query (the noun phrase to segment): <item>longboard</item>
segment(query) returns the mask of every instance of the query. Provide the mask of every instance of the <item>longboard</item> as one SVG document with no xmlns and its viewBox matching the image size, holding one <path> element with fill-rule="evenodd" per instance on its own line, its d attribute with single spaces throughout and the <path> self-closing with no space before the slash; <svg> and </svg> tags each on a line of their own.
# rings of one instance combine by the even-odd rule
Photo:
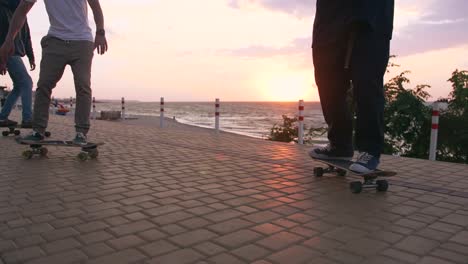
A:
<svg viewBox="0 0 468 264">
<path fill-rule="evenodd" d="M 312 159 L 325 164 L 329 166 L 325 168 L 321 167 L 314 167 L 314 175 L 317 177 L 322 177 L 326 173 L 335 173 L 341 176 L 346 176 L 347 173 L 363 177 L 363 182 L 359 181 L 354 181 L 350 183 L 350 188 L 353 193 L 359 193 L 365 188 L 374 188 L 378 191 L 384 192 L 388 190 L 388 181 L 384 180 L 377 180 L 377 178 L 382 177 L 389 177 L 394 176 L 398 173 L 391 171 L 380 170 L 378 169 L 369 173 L 358 173 L 351 170 L 348 168 L 355 162 L 344 160 L 329 160 L 312 158 Z"/>
<path fill-rule="evenodd" d="M 7 130 L 2 131 L 2 135 L 5 137 L 13 134 L 17 136 L 19 136 L 21 133 L 22 132 L 18 129 L 32 129 L 30 128 L 24 128 L 19 124 L 11 126 L 2 126 L 0 127 L 5 128 L 9 129 Z M 46 137 L 50 137 L 51 135 L 52 134 L 48 131 L 46 131 L 44 135 Z"/>
<path fill-rule="evenodd" d="M 89 159 L 96 159 L 99 153 L 98 150 L 98 146 L 103 145 L 103 142 L 94 143 L 90 142 L 84 145 L 78 144 L 73 143 L 73 141 L 48 140 L 38 141 L 26 140 L 18 139 L 18 144 L 29 145 L 31 149 L 23 152 L 22 154 L 25 159 L 31 159 L 34 155 L 38 155 L 42 157 L 47 157 L 48 152 L 47 148 L 42 146 L 72 147 L 80 147 L 81 149 L 80 153 L 77 156 L 78 159 L 83 161 Z"/>
</svg>

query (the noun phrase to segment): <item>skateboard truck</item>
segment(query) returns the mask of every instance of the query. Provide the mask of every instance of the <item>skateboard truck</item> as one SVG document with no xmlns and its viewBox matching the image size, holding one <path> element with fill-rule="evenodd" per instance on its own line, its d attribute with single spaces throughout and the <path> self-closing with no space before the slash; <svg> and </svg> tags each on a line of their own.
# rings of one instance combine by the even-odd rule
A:
<svg viewBox="0 0 468 264">
<path fill-rule="evenodd" d="M 327 165 L 329 166 L 327 168 L 319 167 L 314 167 L 314 169 L 313 171 L 315 176 L 317 177 L 321 177 L 326 173 L 335 173 L 340 176 L 345 176 L 347 175 L 347 171 L 343 169 L 338 168 L 331 165 Z"/>
<path fill-rule="evenodd" d="M 350 188 L 353 193 L 358 193 L 362 192 L 363 189 L 375 189 L 380 192 L 384 192 L 388 190 L 389 185 L 387 180 L 376 180 L 377 176 L 361 175 L 364 179 L 364 181 L 363 182 L 359 181 L 354 181 L 350 183 Z"/>
<path fill-rule="evenodd" d="M 22 133 L 21 132 L 18 128 L 21 128 L 21 126 L 13 126 L 11 127 L 5 127 L 9 129 L 7 130 L 2 131 L 2 135 L 5 137 L 10 136 L 8 135 L 15 134 L 13 135 L 18 136 Z M 51 136 L 51 132 L 47 131 L 44 134 L 45 137 L 49 137 Z"/>
</svg>

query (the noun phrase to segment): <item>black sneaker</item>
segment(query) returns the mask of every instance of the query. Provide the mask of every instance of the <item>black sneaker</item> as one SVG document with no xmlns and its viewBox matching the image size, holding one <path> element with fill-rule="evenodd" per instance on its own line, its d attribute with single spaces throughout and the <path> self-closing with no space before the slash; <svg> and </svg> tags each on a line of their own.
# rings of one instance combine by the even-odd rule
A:
<svg viewBox="0 0 468 264">
<path fill-rule="evenodd" d="M 81 132 L 77 132 L 75 138 L 73 139 L 73 143 L 79 145 L 86 145 L 87 143 L 87 138 L 85 134 Z"/>
<path fill-rule="evenodd" d="M 21 124 L 21 128 L 32 128 L 32 121 L 23 121 Z"/>
<path fill-rule="evenodd" d="M 41 134 L 35 131 L 32 131 L 32 133 L 26 136 L 21 138 L 21 141 L 38 141 L 38 142 L 43 140 L 44 138 L 45 137 Z"/>
<path fill-rule="evenodd" d="M 9 127 L 16 126 L 18 123 L 15 121 L 7 119 L 3 120 L 0 120 L 0 127 Z"/>
<path fill-rule="evenodd" d="M 333 160 L 351 160 L 353 157 L 354 153 L 351 149 L 351 151 L 345 151 L 335 148 L 329 144 L 327 146 L 323 147 L 316 147 L 309 151 L 309 156 L 316 159 Z"/>
</svg>

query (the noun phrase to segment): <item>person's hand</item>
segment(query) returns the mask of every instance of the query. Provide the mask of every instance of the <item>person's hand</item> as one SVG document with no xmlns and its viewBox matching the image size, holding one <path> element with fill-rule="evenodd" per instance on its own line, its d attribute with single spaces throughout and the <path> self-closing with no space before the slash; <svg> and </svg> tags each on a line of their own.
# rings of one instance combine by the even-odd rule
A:
<svg viewBox="0 0 468 264">
<path fill-rule="evenodd" d="M 7 66 L 6 66 L 8 58 L 13 54 L 14 50 L 13 51 L 13 46 L 5 42 L 0 48 L 0 73 L 1 75 L 5 75 L 7 71 Z"/>
<path fill-rule="evenodd" d="M 30 65 L 30 71 L 34 71 L 36 67 L 36 64 L 34 59 L 30 59 L 29 61 Z"/>
<path fill-rule="evenodd" d="M 97 53 L 101 55 L 102 55 L 107 52 L 108 46 L 106 38 L 104 35 L 96 35 L 95 40 L 95 49 L 97 49 Z"/>
</svg>

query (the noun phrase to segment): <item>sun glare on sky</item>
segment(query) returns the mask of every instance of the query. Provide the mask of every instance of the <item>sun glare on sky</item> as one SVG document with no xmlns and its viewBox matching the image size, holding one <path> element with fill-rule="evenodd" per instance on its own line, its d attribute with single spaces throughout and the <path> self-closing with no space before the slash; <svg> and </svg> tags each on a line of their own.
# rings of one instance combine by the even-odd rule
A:
<svg viewBox="0 0 468 264">
<path fill-rule="evenodd" d="M 272 72 L 272 73 L 260 75 L 256 86 L 260 91 L 262 97 L 269 101 L 296 101 L 300 99 L 307 99 L 312 98 L 313 101 L 318 101 L 317 91 L 313 84 L 313 77 L 310 72 Z"/>
</svg>

